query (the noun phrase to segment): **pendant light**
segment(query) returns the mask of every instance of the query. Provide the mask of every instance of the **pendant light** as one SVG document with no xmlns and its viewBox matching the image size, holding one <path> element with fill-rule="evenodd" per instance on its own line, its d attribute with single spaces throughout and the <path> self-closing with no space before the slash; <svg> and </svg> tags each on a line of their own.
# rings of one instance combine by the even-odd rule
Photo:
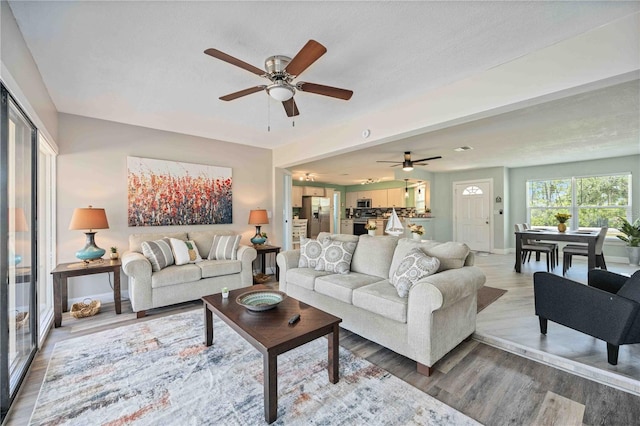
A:
<svg viewBox="0 0 640 426">
<path fill-rule="evenodd" d="M 408 198 L 409 196 L 408 189 L 407 185 L 408 179 L 404 179 L 405 181 L 405 195 L 404 193 L 405 198 Z"/>
</svg>

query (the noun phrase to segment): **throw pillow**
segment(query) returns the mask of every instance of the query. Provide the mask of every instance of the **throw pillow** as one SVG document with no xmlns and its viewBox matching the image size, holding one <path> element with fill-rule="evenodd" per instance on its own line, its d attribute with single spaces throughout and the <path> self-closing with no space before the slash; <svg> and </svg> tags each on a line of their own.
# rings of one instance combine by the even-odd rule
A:
<svg viewBox="0 0 640 426">
<path fill-rule="evenodd" d="M 301 236 L 300 241 L 300 256 L 298 266 L 300 268 L 316 268 L 318 260 L 322 254 L 322 246 L 320 242 L 314 239 L 309 239 Z"/>
<path fill-rule="evenodd" d="M 229 236 L 214 235 L 213 242 L 208 256 L 208 260 L 237 260 L 237 250 L 241 239 L 241 235 Z"/>
<path fill-rule="evenodd" d="M 418 248 L 413 248 L 407 254 L 401 262 L 392 276 L 391 283 L 396 289 L 400 297 L 407 297 L 412 286 L 418 281 L 436 272 L 440 266 L 440 262 L 437 258 L 426 255 L 423 251 Z"/>
<path fill-rule="evenodd" d="M 182 265 L 190 263 L 195 263 L 203 260 L 199 254 L 197 247 L 193 241 L 186 241 L 174 238 L 170 238 L 171 245 L 172 247 L 176 265 Z"/>
<path fill-rule="evenodd" d="M 315 268 L 316 270 L 342 274 L 346 274 L 350 272 L 351 262 L 357 243 L 353 242 L 338 241 L 327 238 L 322 244 L 322 253 Z"/>
<path fill-rule="evenodd" d="M 152 266 L 152 269 L 155 273 L 175 263 L 169 239 L 164 237 L 163 239 L 154 241 L 145 241 L 141 243 L 141 246 L 143 254 L 150 262 Z"/>
</svg>

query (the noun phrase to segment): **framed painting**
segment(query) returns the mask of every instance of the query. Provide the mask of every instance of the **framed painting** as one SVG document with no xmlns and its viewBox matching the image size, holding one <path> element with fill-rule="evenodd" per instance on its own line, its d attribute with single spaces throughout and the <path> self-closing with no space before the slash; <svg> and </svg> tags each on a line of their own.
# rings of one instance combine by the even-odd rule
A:
<svg viewBox="0 0 640 426">
<path fill-rule="evenodd" d="M 137 226 L 160 226 L 214 224 L 232 224 L 232 168 L 135 157 L 127 157 L 128 181 L 128 225 L 132 227 Z"/>
</svg>

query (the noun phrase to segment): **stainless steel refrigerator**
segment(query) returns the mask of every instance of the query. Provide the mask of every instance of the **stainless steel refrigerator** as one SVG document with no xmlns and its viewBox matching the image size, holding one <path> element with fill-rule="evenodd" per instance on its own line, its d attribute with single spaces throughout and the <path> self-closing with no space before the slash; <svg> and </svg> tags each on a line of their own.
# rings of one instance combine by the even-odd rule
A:
<svg viewBox="0 0 640 426">
<path fill-rule="evenodd" d="M 320 232 L 330 232 L 330 224 L 331 206 L 329 198 L 319 197 L 303 197 L 302 204 L 302 208 L 300 216 L 301 219 L 308 219 L 307 234 L 307 238 L 316 238 Z"/>
</svg>

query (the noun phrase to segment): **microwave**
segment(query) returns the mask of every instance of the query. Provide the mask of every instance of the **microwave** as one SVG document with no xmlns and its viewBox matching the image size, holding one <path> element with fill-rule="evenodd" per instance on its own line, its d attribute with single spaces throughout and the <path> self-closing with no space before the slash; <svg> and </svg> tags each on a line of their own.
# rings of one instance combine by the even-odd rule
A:
<svg viewBox="0 0 640 426">
<path fill-rule="evenodd" d="M 358 199 L 357 202 L 357 208 L 371 208 L 372 204 L 372 200 L 370 199 Z"/>
</svg>

